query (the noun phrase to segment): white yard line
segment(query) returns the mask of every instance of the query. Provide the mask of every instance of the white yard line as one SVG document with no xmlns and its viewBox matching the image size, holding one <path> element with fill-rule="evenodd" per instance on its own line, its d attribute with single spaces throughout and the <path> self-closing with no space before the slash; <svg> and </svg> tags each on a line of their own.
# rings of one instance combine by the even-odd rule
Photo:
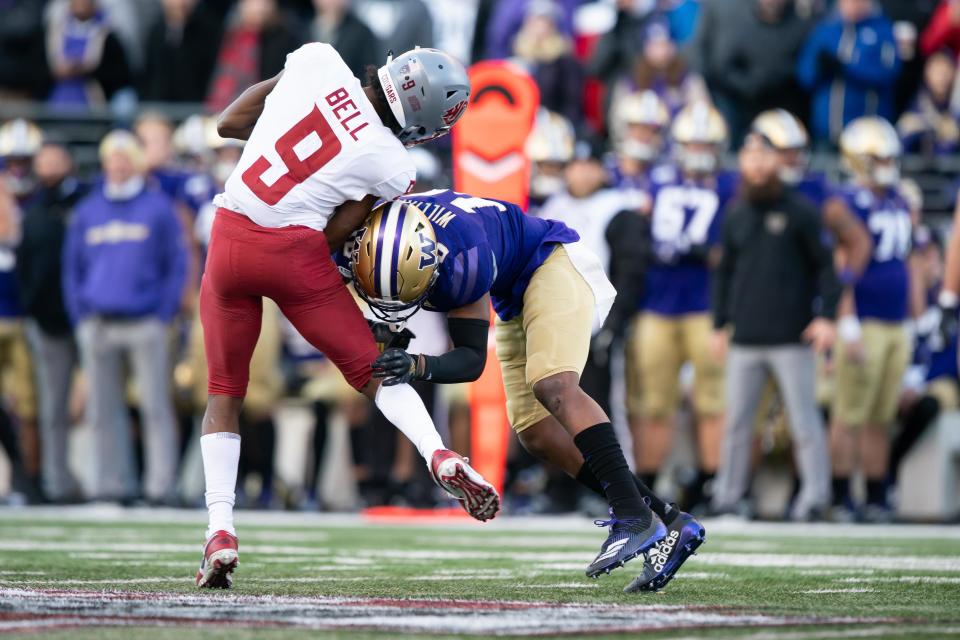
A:
<svg viewBox="0 0 960 640">
<path fill-rule="evenodd" d="M 820 589 L 802 590 L 797 593 L 806 594 L 828 594 L 851 593 L 871 593 L 876 591 L 875 589 L 865 588 L 836 588 L 832 589 L 826 588 Z"/>
<path fill-rule="evenodd" d="M 949 584 L 960 584 L 960 577 L 936 576 L 904 576 L 884 577 L 876 576 L 878 577 L 862 578 L 852 577 L 835 579 L 834 582 L 847 583 L 904 583 Z"/>
<path fill-rule="evenodd" d="M 929 539 L 960 540 L 960 527 L 949 525 L 850 525 L 827 523 L 774 523 L 703 519 L 707 532 L 728 535 L 743 535 L 749 531 L 749 537 L 776 537 L 807 538 L 828 537 L 879 539 Z M 202 530 L 207 516 L 203 511 L 186 509 L 124 508 L 112 505 L 81 505 L 66 507 L 0 507 L 0 526 L 14 523 L 18 520 L 45 520 L 58 527 L 65 523 L 139 523 L 194 524 Z M 434 521 L 427 519 L 371 519 L 359 514 L 339 514 L 265 511 L 240 511 L 237 518 L 242 537 L 242 529 L 261 527 L 331 528 L 373 526 L 382 523 L 406 525 L 416 528 L 447 531 L 453 528 L 476 531 L 477 524 L 466 518 L 451 518 Z M 503 516 L 483 525 L 484 531 L 534 531 L 555 534 L 559 530 L 566 534 L 595 534 L 597 530 L 590 518 L 574 515 L 559 516 Z M 303 531 L 305 537 L 313 534 Z"/>
<path fill-rule="evenodd" d="M 737 636 L 739 640 L 830 640 L 846 638 L 874 638 L 881 637 L 898 638 L 907 633 L 912 636 L 928 635 L 943 638 L 960 636 L 960 627 L 928 626 L 911 626 L 906 629 L 896 626 L 873 626 L 858 628 L 812 631 L 791 631 L 771 630 Z M 685 636 L 676 638 L 672 640 L 702 640 L 701 636 Z"/>
<path fill-rule="evenodd" d="M 753 626 L 815 626 L 890 623 L 887 619 L 871 618 L 764 615 L 700 607 L 609 604 L 562 604 L 539 602 L 508 602 L 429 599 L 351 598 L 218 595 L 214 607 L 208 594 L 155 594 L 108 592 L 68 592 L 61 590 L 0 589 L 0 598 L 5 604 L 7 612 L 22 618 L 38 616 L 37 628 L 49 625 L 49 616 L 65 615 L 85 626 L 149 621 L 151 625 L 183 624 L 186 619 L 198 624 L 222 625 L 224 621 L 247 627 L 282 625 L 289 629 L 375 629 L 387 638 L 403 633 L 431 633 L 441 629 L 448 634 L 499 635 L 531 635 L 621 633 L 641 633 L 646 631 L 715 628 L 741 628 Z M 578 582 L 550 585 L 559 588 L 589 588 Z"/>
</svg>

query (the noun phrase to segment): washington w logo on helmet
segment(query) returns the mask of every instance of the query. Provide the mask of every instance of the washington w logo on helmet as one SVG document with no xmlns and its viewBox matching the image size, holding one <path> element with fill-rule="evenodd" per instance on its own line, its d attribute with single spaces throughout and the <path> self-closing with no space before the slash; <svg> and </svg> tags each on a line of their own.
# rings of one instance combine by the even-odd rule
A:
<svg viewBox="0 0 960 640">
<path fill-rule="evenodd" d="M 423 270 L 435 266 L 437 263 L 436 241 L 423 233 L 421 232 L 417 234 L 420 240 L 420 258 L 418 266 L 418 270 Z"/>
</svg>

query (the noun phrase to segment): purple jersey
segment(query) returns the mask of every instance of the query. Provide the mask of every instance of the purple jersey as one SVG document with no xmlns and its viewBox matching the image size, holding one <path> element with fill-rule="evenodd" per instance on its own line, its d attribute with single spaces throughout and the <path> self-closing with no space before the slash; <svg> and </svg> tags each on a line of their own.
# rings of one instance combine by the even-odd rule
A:
<svg viewBox="0 0 960 640">
<path fill-rule="evenodd" d="M 517 205 L 506 202 L 474 197 L 447 190 L 438 190 L 401 198 L 417 203 L 431 221 L 443 258 L 438 279 L 423 307 L 428 310 L 445 312 L 473 303 L 489 291 L 495 312 L 503 320 L 509 320 L 520 313 L 526 288 L 533 273 L 545 261 L 556 245 L 579 241 L 578 234 L 560 222 L 527 216 Z"/>
<path fill-rule="evenodd" d="M 640 309 L 668 316 L 707 312 L 710 308 L 710 274 L 706 259 L 707 250 L 719 243 L 723 210 L 735 191 L 737 177 L 729 172 L 700 180 L 686 180 L 676 171 L 670 179 L 652 182 L 650 194 L 652 199 L 651 226 L 653 257 L 647 270 L 645 293 L 640 303 Z"/>
<path fill-rule="evenodd" d="M 823 173 L 808 172 L 799 183 L 795 184 L 795 189 L 804 196 L 808 198 L 817 208 L 821 208 L 828 198 L 833 195 L 831 186 Z"/>
<path fill-rule="evenodd" d="M 912 226 L 908 205 L 895 189 L 888 189 L 880 196 L 865 187 L 849 186 L 840 190 L 839 194 L 845 201 L 852 212 L 862 221 L 872 237 L 874 246 L 870 261 L 865 271 L 855 286 L 855 300 L 859 317 L 892 322 L 904 321 L 908 314 L 908 276 L 907 259 L 911 248 Z"/>
</svg>

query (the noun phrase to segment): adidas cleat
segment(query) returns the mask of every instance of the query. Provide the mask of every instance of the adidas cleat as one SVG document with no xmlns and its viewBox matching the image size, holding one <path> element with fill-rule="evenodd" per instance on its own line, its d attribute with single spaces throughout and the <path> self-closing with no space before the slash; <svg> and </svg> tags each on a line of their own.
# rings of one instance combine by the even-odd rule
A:
<svg viewBox="0 0 960 640">
<path fill-rule="evenodd" d="M 655 592 L 666 586 L 683 564 L 705 540 L 705 528 L 691 515 L 682 511 L 667 528 L 667 536 L 647 552 L 642 572 L 631 583 L 624 588 L 624 593 L 641 592 Z"/>
<path fill-rule="evenodd" d="M 595 521 L 596 526 L 610 526 L 610 532 L 598 555 L 585 571 L 587 577 L 596 578 L 602 573 L 609 573 L 647 551 L 665 537 L 667 530 L 659 518 L 651 513 L 652 520 L 644 527 L 639 519 L 626 519 L 622 520 L 615 518 L 606 521 L 600 520 Z"/>
<path fill-rule="evenodd" d="M 434 481 L 452 497 L 460 502 L 466 512 L 472 517 L 481 521 L 493 519 L 500 509 L 500 497 L 495 488 L 470 466 L 467 459 L 450 450 L 438 450 L 433 455 L 430 468 Z"/>
<path fill-rule="evenodd" d="M 238 543 L 237 537 L 223 530 L 219 530 L 212 534 L 205 544 L 203 558 L 196 577 L 196 584 L 198 588 L 214 588 L 229 589 L 232 584 L 232 573 L 239 564 Z"/>
</svg>

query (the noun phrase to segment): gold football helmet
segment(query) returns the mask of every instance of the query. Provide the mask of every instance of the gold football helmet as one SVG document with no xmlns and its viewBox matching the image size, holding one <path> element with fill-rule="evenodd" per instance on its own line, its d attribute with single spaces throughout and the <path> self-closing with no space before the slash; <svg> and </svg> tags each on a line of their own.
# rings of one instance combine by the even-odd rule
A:
<svg viewBox="0 0 960 640">
<path fill-rule="evenodd" d="M 797 184 L 802 180 L 809 164 L 809 136 L 802 122 L 786 109 L 774 109 L 760 113 L 751 124 L 751 132 L 759 135 L 771 146 L 781 154 L 782 165 L 779 172 L 782 181 L 789 184 Z"/>
<path fill-rule="evenodd" d="M 525 151 L 531 162 L 531 176 L 530 189 L 532 197 L 544 199 L 562 190 L 565 186 L 562 175 L 563 167 L 574 158 L 576 137 L 573 126 L 564 116 L 540 108 L 533 128 L 525 144 Z"/>
<path fill-rule="evenodd" d="M 839 143 L 843 168 L 859 180 L 880 187 L 892 187 L 900 181 L 899 160 L 902 150 L 900 139 L 894 127 L 884 117 L 866 116 L 853 120 L 842 132 Z"/>
<path fill-rule="evenodd" d="M 670 123 L 670 114 L 666 105 L 655 92 L 648 90 L 630 94 L 618 101 L 611 114 L 611 133 L 617 154 L 642 162 L 655 161 L 662 151 L 662 132 Z M 641 139 L 640 132 L 648 139 Z"/>
<path fill-rule="evenodd" d="M 414 203 L 402 200 L 379 203 L 358 231 L 350 257 L 350 266 L 356 291 L 378 318 L 391 322 L 404 322 L 418 310 L 429 294 L 440 273 L 441 254 L 432 225 L 420 208 Z"/>
<path fill-rule="evenodd" d="M 185 157 L 194 157 L 201 158 L 207 155 L 209 148 L 206 143 L 206 134 L 208 123 L 212 118 L 198 114 L 194 114 L 185 119 L 174 131 L 173 138 L 174 149 L 178 156 Z"/>
<path fill-rule="evenodd" d="M 29 158 L 35 155 L 42 145 L 44 140 L 43 132 L 35 123 L 19 118 L 7 122 L 0 126 L 0 158 Z"/>
<path fill-rule="evenodd" d="M 532 130 L 525 144 L 525 151 L 530 160 L 535 163 L 545 162 L 564 163 L 568 162 L 574 157 L 575 133 L 572 124 L 563 116 L 542 108 L 538 113 Z"/>
<path fill-rule="evenodd" d="M 671 128 L 671 135 L 678 163 L 685 172 L 696 174 L 711 174 L 718 168 L 721 153 L 728 137 L 728 128 L 721 114 L 709 102 L 699 101 L 687 105 L 676 115 Z"/>
</svg>

